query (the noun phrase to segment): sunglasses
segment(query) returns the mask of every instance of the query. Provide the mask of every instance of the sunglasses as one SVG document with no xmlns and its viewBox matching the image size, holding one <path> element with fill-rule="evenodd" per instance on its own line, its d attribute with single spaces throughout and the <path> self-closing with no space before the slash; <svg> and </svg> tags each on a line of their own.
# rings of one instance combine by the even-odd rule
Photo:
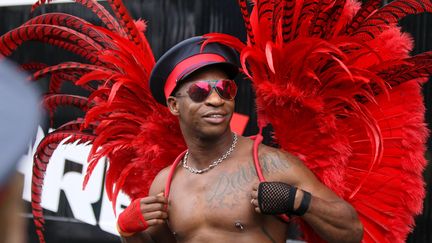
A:
<svg viewBox="0 0 432 243">
<path fill-rule="evenodd" d="M 225 79 L 221 79 L 219 80 L 197 81 L 192 84 L 187 91 L 187 93 L 191 100 L 197 103 L 204 102 L 214 89 L 221 98 L 227 100 L 232 100 L 235 98 L 237 91 L 237 86 L 233 80 Z M 176 97 L 180 97 L 185 95 L 176 95 Z"/>
</svg>

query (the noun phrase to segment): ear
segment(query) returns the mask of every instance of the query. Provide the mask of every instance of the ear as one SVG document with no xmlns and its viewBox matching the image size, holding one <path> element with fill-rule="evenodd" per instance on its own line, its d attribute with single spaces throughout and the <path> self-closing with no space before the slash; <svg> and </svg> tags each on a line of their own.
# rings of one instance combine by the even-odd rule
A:
<svg viewBox="0 0 432 243">
<path fill-rule="evenodd" d="M 177 98 L 173 96 L 169 96 L 166 102 L 167 104 L 167 106 L 172 114 L 176 116 L 180 115 L 179 114 L 179 106 L 178 108 L 179 103 L 177 102 Z"/>
</svg>

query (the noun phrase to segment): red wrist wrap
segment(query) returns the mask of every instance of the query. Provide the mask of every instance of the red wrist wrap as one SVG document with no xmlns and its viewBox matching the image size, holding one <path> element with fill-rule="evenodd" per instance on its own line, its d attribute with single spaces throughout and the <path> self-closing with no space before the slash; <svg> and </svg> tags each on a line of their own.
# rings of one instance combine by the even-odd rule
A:
<svg viewBox="0 0 432 243">
<path fill-rule="evenodd" d="M 141 212 L 140 205 L 140 198 L 134 200 L 119 216 L 118 221 L 118 225 L 121 231 L 125 233 L 132 233 L 139 232 L 145 230 L 148 226 L 148 225 Z"/>
</svg>

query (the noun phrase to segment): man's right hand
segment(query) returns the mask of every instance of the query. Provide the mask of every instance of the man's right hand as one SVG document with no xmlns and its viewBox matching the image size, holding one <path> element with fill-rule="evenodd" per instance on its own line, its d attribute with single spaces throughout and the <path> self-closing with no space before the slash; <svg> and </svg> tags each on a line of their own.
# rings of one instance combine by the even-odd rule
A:
<svg viewBox="0 0 432 243">
<path fill-rule="evenodd" d="M 150 226 L 158 225 L 163 224 L 168 217 L 167 208 L 167 198 L 165 198 L 163 192 L 162 192 L 155 196 L 149 196 L 142 198 L 135 199 L 119 216 L 117 224 L 120 235 L 126 237 L 145 230 Z"/>
</svg>

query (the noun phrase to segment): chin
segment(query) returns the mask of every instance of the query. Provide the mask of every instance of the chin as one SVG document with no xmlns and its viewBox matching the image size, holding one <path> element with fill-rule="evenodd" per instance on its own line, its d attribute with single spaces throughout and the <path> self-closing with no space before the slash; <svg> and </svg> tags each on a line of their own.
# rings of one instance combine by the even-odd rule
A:
<svg viewBox="0 0 432 243">
<path fill-rule="evenodd" d="M 201 133 L 203 138 L 217 138 L 222 136 L 229 131 L 229 125 L 227 125 L 223 127 L 217 126 L 215 127 L 205 128 L 199 132 Z"/>
</svg>

